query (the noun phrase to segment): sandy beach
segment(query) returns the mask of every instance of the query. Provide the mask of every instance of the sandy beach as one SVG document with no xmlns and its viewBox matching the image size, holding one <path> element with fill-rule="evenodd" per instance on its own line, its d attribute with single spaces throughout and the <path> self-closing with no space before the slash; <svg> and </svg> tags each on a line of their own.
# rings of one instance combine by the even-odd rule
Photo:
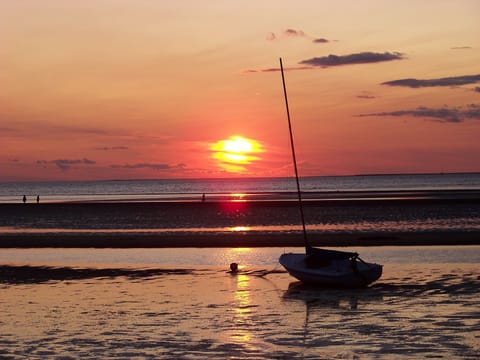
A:
<svg viewBox="0 0 480 360">
<path fill-rule="evenodd" d="M 480 280 L 477 264 L 388 264 L 382 278 L 370 288 L 353 290 L 319 289 L 303 286 L 275 267 L 247 269 L 273 271 L 262 277 L 248 272 L 233 277 L 222 268 L 214 267 L 151 268 L 145 269 L 119 268 L 67 268 L 3 266 L 0 271 L 0 280 L 2 312 L 0 316 L 0 357 L 7 359 L 80 358 L 209 359 L 333 359 L 393 359 L 416 358 L 477 359 L 480 355 L 480 305 L 479 298 Z"/>
</svg>

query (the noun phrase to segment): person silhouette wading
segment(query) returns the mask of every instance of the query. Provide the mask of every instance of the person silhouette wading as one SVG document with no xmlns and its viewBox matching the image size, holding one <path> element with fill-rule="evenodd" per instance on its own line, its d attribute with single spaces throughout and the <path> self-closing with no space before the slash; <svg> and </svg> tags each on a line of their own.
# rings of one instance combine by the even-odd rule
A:
<svg viewBox="0 0 480 360">
<path fill-rule="evenodd" d="M 40 199 L 39 195 L 38 194 L 36 199 L 37 205 L 39 203 Z"/>
<path fill-rule="evenodd" d="M 27 200 L 25 195 L 24 195 L 22 200 L 24 204 L 25 202 L 26 204 L 26 200 Z"/>
</svg>

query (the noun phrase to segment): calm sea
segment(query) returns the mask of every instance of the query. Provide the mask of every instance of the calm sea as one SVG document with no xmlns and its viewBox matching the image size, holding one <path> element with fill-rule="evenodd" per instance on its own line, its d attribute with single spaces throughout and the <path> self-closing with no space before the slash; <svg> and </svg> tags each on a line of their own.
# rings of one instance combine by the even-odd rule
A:
<svg viewBox="0 0 480 360">
<path fill-rule="evenodd" d="M 12 203 L 21 202 L 23 195 L 27 196 L 27 202 L 36 201 L 37 194 L 42 202 L 73 201 L 118 200 L 180 200 L 197 199 L 203 194 L 211 197 L 235 194 L 247 194 L 256 195 L 267 194 L 271 197 L 284 197 L 297 190 L 294 178 L 244 178 L 242 179 L 175 179 L 149 180 L 54 182 L 18 182 L 0 183 L 0 203 Z M 300 179 L 302 191 L 314 193 L 319 192 L 368 191 L 427 190 L 480 190 L 480 173 L 469 173 L 467 174 L 416 174 L 382 175 L 340 176 L 305 177 Z"/>
</svg>

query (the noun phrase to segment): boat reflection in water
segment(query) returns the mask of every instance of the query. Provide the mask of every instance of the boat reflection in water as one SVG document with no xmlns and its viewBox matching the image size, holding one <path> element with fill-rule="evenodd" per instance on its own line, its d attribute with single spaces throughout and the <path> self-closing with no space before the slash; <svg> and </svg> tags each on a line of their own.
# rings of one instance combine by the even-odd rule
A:
<svg viewBox="0 0 480 360">
<path fill-rule="evenodd" d="M 298 281 L 289 284 L 288 288 L 283 295 L 283 299 L 287 301 L 299 301 L 304 302 L 306 306 L 307 314 L 312 310 L 321 308 L 347 310 L 357 310 L 373 302 L 382 302 L 384 298 L 382 293 L 373 288 L 357 289 L 351 289 L 321 288 Z"/>
</svg>

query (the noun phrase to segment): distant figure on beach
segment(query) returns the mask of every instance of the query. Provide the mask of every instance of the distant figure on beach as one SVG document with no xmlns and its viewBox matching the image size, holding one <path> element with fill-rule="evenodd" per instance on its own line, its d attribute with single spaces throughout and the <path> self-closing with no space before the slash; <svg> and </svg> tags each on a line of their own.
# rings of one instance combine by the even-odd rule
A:
<svg viewBox="0 0 480 360">
<path fill-rule="evenodd" d="M 203 193 L 202 196 L 202 202 L 205 202 L 205 193 Z"/>
<path fill-rule="evenodd" d="M 39 203 L 40 199 L 39 195 L 38 194 L 36 199 L 37 205 Z"/>
<path fill-rule="evenodd" d="M 23 204 L 24 202 L 25 204 L 27 199 L 25 195 L 24 194 L 22 201 L 23 201 Z"/>
</svg>

